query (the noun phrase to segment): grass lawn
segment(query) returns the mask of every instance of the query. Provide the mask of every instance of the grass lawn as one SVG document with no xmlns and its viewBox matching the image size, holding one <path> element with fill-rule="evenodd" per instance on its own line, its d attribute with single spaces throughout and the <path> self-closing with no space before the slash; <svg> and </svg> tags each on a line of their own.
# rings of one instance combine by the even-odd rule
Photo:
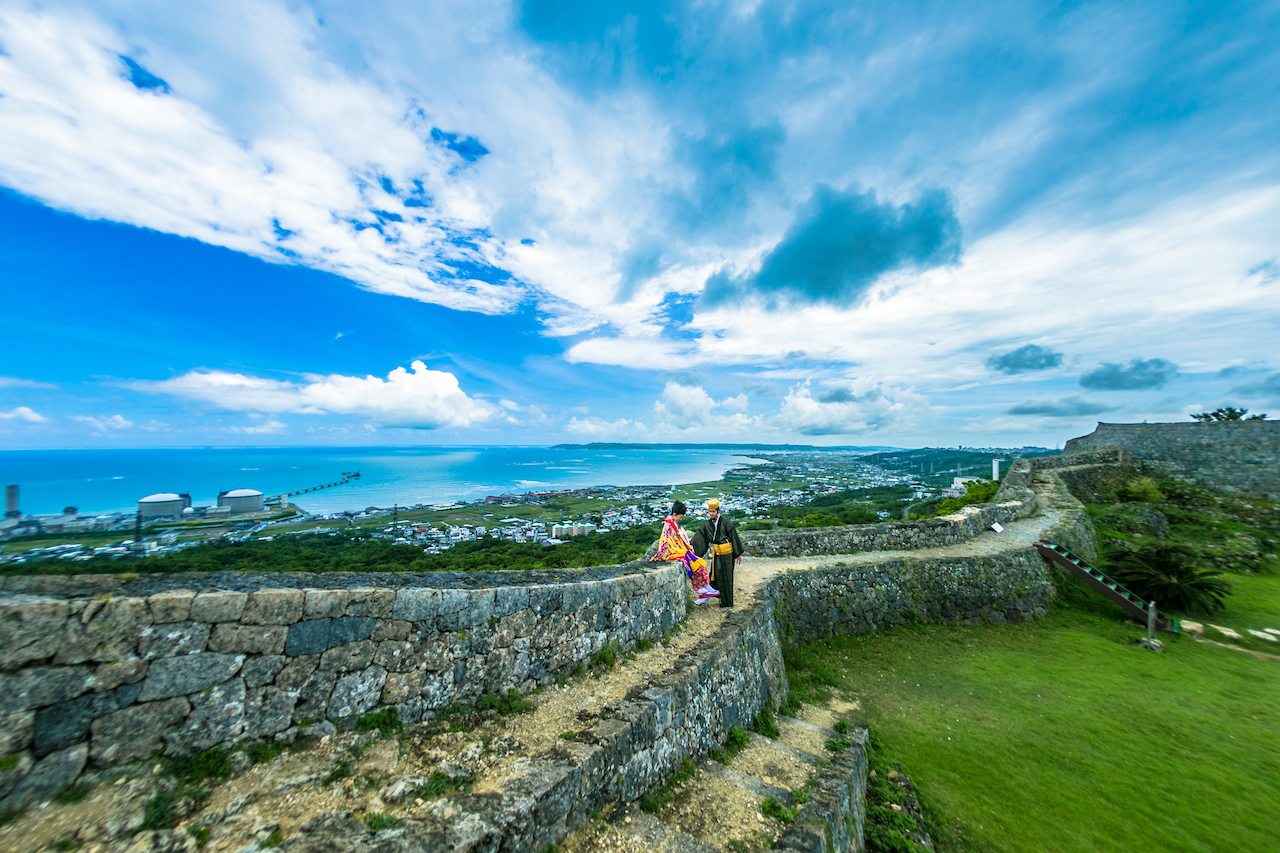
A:
<svg viewBox="0 0 1280 853">
<path fill-rule="evenodd" d="M 1118 619 L 1105 602 L 1091 600 L 1078 590 L 1066 590 L 1068 601 L 1039 623 L 1002 626 L 913 626 L 881 634 L 844 637 L 810 643 L 787 652 L 788 673 L 801 701 L 819 701 L 833 689 L 859 702 L 888 759 L 900 762 L 917 787 L 939 851 L 1280 851 L 1280 662 L 1181 638 L 1168 640 L 1165 654 L 1156 654 L 1126 643 L 1140 635 L 1138 625 Z M 1280 579 L 1271 577 L 1231 578 L 1239 584 L 1220 623 L 1280 622 Z"/>
</svg>

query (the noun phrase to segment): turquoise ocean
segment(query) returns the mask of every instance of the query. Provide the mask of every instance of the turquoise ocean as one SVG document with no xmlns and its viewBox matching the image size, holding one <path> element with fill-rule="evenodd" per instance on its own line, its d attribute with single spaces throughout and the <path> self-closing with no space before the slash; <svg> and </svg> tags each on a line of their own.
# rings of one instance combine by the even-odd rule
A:
<svg viewBox="0 0 1280 853">
<path fill-rule="evenodd" d="M 20 509 L 27 514 L 54 513 L 72 505 L 82 514 L 133 511 L 139 498 L 159 492 L 190 493 L 194 505 L 213 505 L 220 490 L 250 487 L 271 495 L 337 481 L 345 471 L 360 471 L 361 477 L 346 484 L 293 498 L 297 505 L 311 512 L 322 513 L 399 505 L 446 503 L 500 494 L 609 485 L 665 485 L 716 480 L 728 469 L 763 461 L 746 455 L 754 451 L 728 448 L 615 448 L 504 446 L 392 448 L 223 448 L 0 451 L 0 485 L 20 485 Z"/>
</svg>

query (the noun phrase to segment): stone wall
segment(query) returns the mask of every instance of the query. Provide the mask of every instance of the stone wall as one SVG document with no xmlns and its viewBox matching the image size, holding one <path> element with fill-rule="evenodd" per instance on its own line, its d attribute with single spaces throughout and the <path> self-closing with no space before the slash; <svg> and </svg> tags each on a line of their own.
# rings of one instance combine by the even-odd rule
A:
<svg viewBox="0 0 1280 853">
<path fill-rule="evenodd" d="M 919 559 L 906 556 L 873 564 L 849 565 L 786 572 L 770 579 L 758 594 L 771 600 L 784 645 L 789 646 L 830 635 L 869 632 L 913 622 L 952 623 L 1012 623 L 1043 617 L 1055 596 L 1051 568 L 1033 547 L 985 556 Z M 1045 537 L 1090 560 L 1096 559 L 1095 535 L 1090 521 L 1078 499 L 1060 493 L 1062 520 Z"/>
<path fill-rule="evenodd" d="M 427 803 L 424 816 L 405 819 L 397 830 L 407 840 L 400 849 L 448 850 L 460 853 L 500 850 L 517 853 L 542 851 L 585 822 L 592 811 L 613 800 L 632 801 L 670 775 L 683 758 L 701 756 L 723 743 L 730 726 L 747 726 L 763 706 L 777 707 L 788 688 L 774 620 L 766 602 L 728 614 L 720 628 L 695 650 L 682 655 L 671 669 L 644 686 L 634 688 L 621 702 L 595 709 L 574 738 L 541 755 L 517 760 L 497 791 L 461 795 Z M 289 853 L 310 853 L 349 848 L 350 838 L 369 835 L 366 827 L 347 816 L 336 816 L 316 825 L 288 846 Z M 822 802 L 836 811 L 850 797 L 847 779 L 843 791 L 833 783 Z M 844 769 L 863 767 L 862 783 L 865 787 L 865 759 L 860 742 L 847 752 L 859 753 L 840 765 Z"/>
<path fill-rule="evenodd" d="M 1067 441 L 1061 458 L 1065 463 L 1080 458 L 1083 454 L 1104 452 L 1108 449 L 1120 448 L 1134 460 L 1162 468 L 1175 478 L 1232 492 L 1262 496 L 1280 501 L 1280 422 L 1247 421 L 1214 423 L 1113 424 L 1099 423 L 1094 433 Z"/>
<path fill-rule="evenodd" d="M 146 595 L 76 593 L 76 583 L 57 578 L 72 591 L 62 598 L 8 590 L 0 595 L 0 758 L 18 755 L 0 774 L 0 811 L 27 803 L 52 784 L 71 781 L 88 764 L 103 766 L 151 757 L 159 752 L 186 754 L 250 739 L 270 739 L 306 720 L 330 720 L 348 726 L 367 713 L 394 706 L 406 723 L 452 703 L 470 703 L 488 693 L 531 690 L 613 642 L 625 649 L 674 627 L 685 615 L 687 581 L 674 567 L 642 569 L 634 563 L 585 580 L 568 571 L 570 582 L 467 589 L 453 587 L 448 577 L 419 576 L 420 586 L 408 586 L 402 576 L 383 577 L 401 587 L 261 588 L 250 592 L 208 586 L 210 575 L 114 579 L 123 593 L 156 585 L 172 587 Z M 306 576 L 341 587 L 341 578 Z"/>
<path fill-rule="evenodd" d="M 804 528 L 762 532 L 745 532 L 741 534 L 748 555 L 767 557 L 854 553 L 885 550 L 906 550 L 952 545 L 973 538 L 997 522 L 1005 524 L 1032 514 L 1036 508 L 1035 495 L 1029 484 L 1030 464 L 1028 460 L 1017 460 L 1006 475 L 994 502 L 963 507 L 956 513 L 934 519 L 822 528 Z"/>
</svg>

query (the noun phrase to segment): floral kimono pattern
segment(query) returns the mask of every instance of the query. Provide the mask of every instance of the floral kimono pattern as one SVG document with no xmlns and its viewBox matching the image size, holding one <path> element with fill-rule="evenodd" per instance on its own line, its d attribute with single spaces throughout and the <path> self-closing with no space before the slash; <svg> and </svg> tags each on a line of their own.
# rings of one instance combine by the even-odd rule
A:
<svg viewBox="0 0 1280 853">
<path fill-rule="evenodd" d="M 697 603 L 702 604 L 710 598 L 718 596 L 719 592 L 710 586 L 707 562 L 693 553 L 687 534 L 671 517 L 664 520 L 662 533 L 657 552 L 652 559 L 656 561 L 679 561 L 683 563 L 686 572 L 699 596 Z"/>
</svg>

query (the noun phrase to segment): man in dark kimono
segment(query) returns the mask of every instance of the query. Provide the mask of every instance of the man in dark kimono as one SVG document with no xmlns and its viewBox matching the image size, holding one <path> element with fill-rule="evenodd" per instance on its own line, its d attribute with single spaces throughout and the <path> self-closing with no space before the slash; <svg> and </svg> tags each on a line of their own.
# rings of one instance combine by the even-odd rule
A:
<svg viewBox="0 0 1280 853">
<path fill-rule="evenodd" d="M 708 503 L 709 518 L 701 525 L 694 543 L 696 553 L 703 553 L 696 550 L 701 542 L 704 550 L 708 548 L 712 551 L 711 564 L 711 585 L 720 592 L 720 607 L 733 607 L 733 583 L 735 566 L 739 564 L 744 550 L 737 531 L 731 520 L 720 513 L 719 500 L 712 499 Z"/>
</svg>

